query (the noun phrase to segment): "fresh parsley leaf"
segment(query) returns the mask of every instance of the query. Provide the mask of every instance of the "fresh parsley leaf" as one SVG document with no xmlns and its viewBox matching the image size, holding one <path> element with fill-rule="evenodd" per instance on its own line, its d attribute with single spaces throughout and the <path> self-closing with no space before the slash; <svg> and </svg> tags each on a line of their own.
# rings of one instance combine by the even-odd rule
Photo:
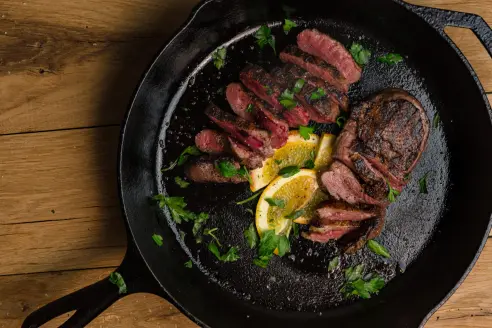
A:
<svg viewBox="0 0 492 328">
<path fill-rule="evenodd" d="M 184 188 L 186 188 L 191 184 L 180 177 L 178 176 L 176 177 L 175 178 L 175 182 L 179 187 Z"/>
<path fill-rule="evenodd" d="M 206 222 L 209 218 L 209 214 L 201 212 L 198 216 L 194 221 L 194 226 L 193 224 L 192 232 L 195 237 L 198 235 L 201 230 L 202 227 Z"/>
<path fill-rule="evenodd" d="M 309 140 L 310 138 L 310 133 L 311 135 L 314 131 L 314 129 L 313 127 L 299 126 L 299 133 L 304 140 Z"/>
<path fill-rule="evenodd" d="M 293 92 L 296 94 L 300 92 L 302 89 L 305 83 L 305 80 L 301 79 L 298 79 L 295 84 L 294 89 L 293 87 Z"/>
<path fill-rule="evenodd" d="M 275 39 L 273 35 L 271 34 L 271 30 L 267 25 L 263 25 L 255 32 L 254 37 L 258 40 L 256 41 L 260 48 L 261 50 L 267 44 L 271 46 L 275 54 L 276 54 L 275 43 Z"/>
<path fill-rule="evenodd" d="M 314 169 L 315 165 L 314 161 L 311 159 L 307 160 L 304 164 L 304 168 L 310 169 Z"/>
<path fill-rule="evenodd" d="M 285 89 L 278 99 L 281 105 L 287 109 L 290 110 L 297 106 L 297 102 L 294 99 L 294 93 L 288 89 Z"/>
<path fill-rule="evenodd" d="M 325 96 L 326 96 L 326 92 L 322 88 L 318 87 L 317 90 L 310 95 L 309 101 L 318 100 Z"/>
<path fill-rule="evenodd" d="M 233 163 L 229 161 L 223 160 L 217 164 L 217 167 L 222 175 L 227 178 L 233 177 L 237 175 L 237 170 Z"/>
<path fill-rule="evenodd" d="M 273 256 L 274 255 L 269 255 L 271 256 L 261 256 L 257 258 L 254 259 L 253 262 L 256 265 L 262 268 L 266 268 L 268 266 L 269 262 Z"/>
<path fill-rule="evenodd" d="M 154 241 L 159 247 L 163 245 L 163 238 L 162 236 L 157 234 L 153 234 L 152 237 L 152 238 Z"/>
<path fill-rule="evenodd" d="M 273 253 L 278 246 L 280 238 L 280 236 L 275 234 L 275 230 L 268 230 L 263 233 L 263 235 L 260 240 L 258 251 L 259 258 L 266 256 L 272 256 Z"/>
<path fill-rule="evenodd" d="M 235 203 L 238 205 L 242 205 L 251 201 L 255 199 L 261 195 L 262 191 L 260 189 L 260 191 L 254 194 L 248 198 L 239 202 Z"/>
<path fill-rule="evenodd" d="M 300 172 L 300 170 L 298 166 L 287 166 L 289 167 L 282 168 L 279 172 L 278 174 L 283 177 L 286 178 L 290 177 Z"/>
<path fill-rule="evenodd" d="M 210 252 L 214 254 L 219 261 L 226 262 L 233 262 L 238 260 L 239 259 L 239 255 L 237 254 L 238 250 L 236 247 L 232 247 L 223 255 L 222 256 L 215 242 L 212 242 L 208 244 L 208 248 Z"/>
<path fill-rule="evenodd" d="M 393 53 L 388 53 L 388 54 L 381 56 L 378 59 L 378 61 L 384 63 L 393 65 L 403 61 L 403 57 L 399 54 Z"/>
<path fill-rule="evenodd" d="M 248 208 L 247 210 L 246 208 L 246 212 L 250 213 L 251 215 L 255 215 L 254 214 L 253 210 L 252 210 Z"/>
<path fill-rule="evenodd" d="M 337 256 L 336 257 L 332 259 L 329 263 L 328 267 L 328 271 L 332 272 L 337 268 L 338 268 L 340 262 L 340 258 L 341 257 Z"/>
<path fill-rule="evenodd" d="M 371 297 L 371 294 L 376 294 L 384 287 L 385 283 L 384 279 L 378 276 L 376 276 L 368 281 L 361 278 L 351 282 L 347 282 L 343 288 L 342 287 L 342 291 L 346 297 L 352 296 L 357 296 L 364 299 L 367 299 Z"/>
<path fill-rule="evenodd" d="M 246 107 L 246 112 L 251 113 L 252 113 L 254 108 L 253 104 L 248 104 L 247 109 Z"/>
<path fill-rule="evenodd" d="M 298 25 L 296 23 L 289 19 L 285 19 L 284 22 L 283 29 L 285 34 L 287 35 L 293 27 L 297 27 Z"/>
<path fill-rule="evenodd" d="M 300 217 L 306 213 L 307 212 L 303 209 L 300 209 L 286 216 L 285 218 L 289 219 L 294 220 Z"/>
<path fill-rule="evenodd" d="M 217 259 L 221 260 L 221 256 L 220 252 L 216 243 L 212 241 L 208 244 L 208 248 L 211 253 L 215 255 Z"/>
<path fill-rule="evenodd" d="M 112 284 L 116 285 L 119 289 L 119 294 L 126 294 L 127 292 L 127 287 L 123 277 L 120 273 L 116 272 L 114 272 L 110 274 L 109 280 Z"/>
<path fill-rule="evenodd" d="M 280 165 L 282 162 L 282 160 L 279 160 L 275 159 L 274 162 L 278 165 Z"/>
<path fill-rule="evenodd" d="M 364 49 L 362 45 L 357 43 L 353 43 L 350 48 L 350 52 L 352 56 L 357 63 L 358 64 L 362 66 L 368 63 L 370 59 L 371 55 L 371 53 L 368 49 Z"/>
<path fill-rule="evenodd" d="M 164 168 L 160 171 L 165 172 L 173 169 L 177 166 L 181 166 L 186 163 L 187 159 L 188 160 L 189 156 L 197 156 L 201 155 L 201 153 L 199 149 L 195 146 L 190 146 L 186 148 L 185 149 L 175 161 L 170 164 L 167 168 Z"/>
<path fill-rule="evenodd" d="M 345 117 L 341 116 L 340 116 L 336 119 L 336 123 L 341 129 L 344 126 L 347 120 Z"/>
<path fill-rule="evenodd" d="M 349 282 L 356 281 L 354 280 L 360 279 L 363 277 L 362 274 L 364 269 L 364 265 L 362 264 L 360 264 L 354 267 L 349 267 L 349 268 L 345 270 L 345 279 Z"/>
<path fill-rule="evenodd" d="M 441 120 L 440 121 L 440 117 L 439 113 L 436 113 L 433 119 L 433 126 L 436 130 L 438 128 Z"/>
<path fill-rule="evenodd" d="M 428 194 L 427 182 L 427 178 L 428 174 L 427 172 L 420 180 L 419 178 L 419 189 L 421 194 Z"/>
<path fill-rule="evenodd" d="M 299 238 L 299 224 L 295 223 L 294 221 L 292 226 L 293 230 L 293 235 L 295 239 Z"/>
<path fill-rule="evenodd" d="M 192 268 L 193 264 L 191 260 L 190 260 L 186 262 L 185 261 L 184 266 L 187 268 Z"/>
<path fill-rule="evenodd" d="M 243 164 L 243 167 L 242 165 L 238 171 L 237 169 L 237 174 L 242 177 L 246 178 L 250 184 L 252 184 L 252 180 L 248 170 Z"/>
<path fill-rule="evenodd" d="M 265 201 L 272 206 L 278 207 L 281 208 L 285 208 L 285 201 L 281 199 L 267 198 L 265 198 Z"/>
<path fill-rule="evenodd" d="M 393 189 L 389 183 L 390 182 L 387 182 L 388 190 L 389 188 L 387 199 L 392 203 L 396 201 L 396 199 L 400 194 L 401 193 L 397 190 Z"/>
<path fill-rule="evenodd" d="M 374 240 L 369 240 L 367 243 L 368 248 L 374 253 L 378 255 L 382 256 L 386 258 L 390 258 L 391 256 L 386 248 Z"/>
<path fill-rule="evenodd" d="M 187 205 L 183 197 L 166 197 L 160 194 L 153 197 L 154 200 L 158 201 L 160 208 L 167 206 L 171 214 L 174 221 L 179 224 L 183 221 L 187 222 L 191 220 L 195 220 L 197 216 L 192 212 L 185 209 Z"/>
<path fill-rule="evenodd" d="M 225 47 L 220 47 L 222 48 L 218 48 L 212 55 L 213 62 L 216 68 L 220 70 L 224 65 L 225 63 L 225 61 L 227 50 Z"/>
<path fill-rule="evenodd" d="M 203 233 L 203 235 L 207 235 L 212 237 L 215 241 L 219 247 L 223 247 L 222 246 L 219 240 L 215 235 L 214 232 L 218 230 L 218 228 L 214 228 L 212 229 L 205 229 Z"/>
<path fill-rule="evenodd" d="M 250 248 L 250 249 L 254 249 L 258 243 L 259 238 L 254 224 L 252 222 L 249 227 L 244 231 L 244 235 L 247 241 Z"/>
<path fill-rule="evenodd" d="M 284 235 L 281 235 L 279 239 L 278 249 L 278 253 L 280 257 L 283 257 L 285 254 L 290 252 L 290 243 L 288 238 Z"/>
</svg>

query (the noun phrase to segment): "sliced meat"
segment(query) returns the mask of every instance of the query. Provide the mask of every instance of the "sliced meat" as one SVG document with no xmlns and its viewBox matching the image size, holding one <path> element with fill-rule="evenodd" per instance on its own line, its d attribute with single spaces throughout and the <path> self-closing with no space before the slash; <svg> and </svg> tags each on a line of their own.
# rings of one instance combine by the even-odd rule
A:
<svg viewBox="0 0 492 328">
<path fill-rule="evenodd" d="M 227 153 L 229 150 L 229 145 L 226 134 L 214 130 L 206 129 L 198 133 L 195 137 L 195 144 L 199 150 L 205 153 L 212 154 L 218 154 Z"/>
<path fill-rule="evenodd" d="M 382 92 L 356 107 L 352 115 L 357 124 L 356 134 L 357 139 L 352 147 L 353 150 L 358 152 L 366 158 L 385 178 L 395 189 L 401 189 L 405 184 L 405 176 L 411 172 L 420 158 L 427 144 L 429 132 L 429 123 L 428 118 L 421 104 L 413 97 L 405 91 L 398 89 L 389 89 Z"/>
<path fill-rule="evenodd" d="M 254 121 L 254 116 L 252 104 L 253 104 L 252 95 L 244 89 L 240 83 L 232 83 L 227 86 L 226 93 L 226 97 L 233 111 L 240 117 L 248 121 Z"/>
<path fill-rule="evenodd" d="M 355 120 L 349 119 L 346 123 L 342 131 L 338 137 L 335 144 L 334 149 L 333 158 L 343 163 L 352 169 L 355 169 L 350 157 L 353 153 L 352 148 L 357 138 L 356 134 L 357 124 Z"/>
<path fill-rule="evenodd" d="M 324 206 L 316 210 L 317 215 L 318 217 L 316 221 L 319 226 L 322 226 L 326 224 L 330 224 L 331 221 L 361 221 L 369 219 L 374 217 L 380 215 L 380 209 L 376 207 L 372 206 L 352 206 L 342 202 L 338 201 L 331 201 L 322 205 Z"/>
<path fill-rule="evenodd" d="M 229 141 L 232 152 L 240 161 L 244 165 L 249 169 L 253 170 L 254 169 L 262 167 L 264 159 L 260 154 L 254 152 L 247 147 L 241 144 L 231 137 L 228 137 L 228 141 Z"/>
<path fill-rule="evenodd" d="M 238 175 L 228 178 L 224 177 L 217 168 L 217 163 L 221 160 L 226 160 L 234 164 L 237 169 L 240 169 L 240 164 L 236 161 L 232 159 L 228 158 L 223 158 L 214 160 L 208 157 L 201 157 L 195 162 L 186 166 L 185 172 L 186 176 L 191 180 L 197 183 L 238 183 L 247 182 L 247 179 Z"/>
<path fill-rule="evenodd" d="M 256 111 L 257 122 L 266 130 L 270 132 L 271 140 L 271 144 L 273 148 L 279 148 L 285 145 L 287 141 L 289 133 L 289 127 L 286 121 L 283 120 L 273 113 L 260 101 L 256 99 L 254 104 Z"/>
<path fill-rule="evenodd" d="M 331 240 L 337 240 L 349 233 L 358 229 L 358 225 L 351 222 L 336 222 L 329 225 L 325 225 L 321 227 L 311 226 L 308 233 L 302 233 L 302 236 L 306 239 L 316 242 L 322 243 L 326 243 Z"/>
<path fill-rule="evenodd" d="M 260 129 L 254 125 L 254 123 L 250 122 L 223 111 L 212 103 L 206 110 L 205 113 L 211 120 L 237 140 L 248 147 L 252 150 L 259 153 L 265 157 L 270 157 L 273 155 L 273 151 L 269 134 L 265 131 Z"/>
<path fill-rule="evenodd" d="M 387 201 L 387 196 L 389 191 L 388 184 L 385 179 L 383 175 L 377 170 L 373 166 L 365 157 L 356 152 L 350 158 L 354 166 L 354 170 L 356 174 L 363 183 L 364 192 L 368 195 L 383 202 Z M 402 187 L 397 190 L 401 191 Z"/>
<path fill-rule="evenodd" d="M 365 193 L 363 188 L 354 174 L 349 168 L 339 161 L 334 161 L 328 170 L 321 175 L 321 179 L 328 192 L 337 200 L 342 200 L 350 204 L 366 204 L 384 206 L 384 203 L 373 198 L 366 194 Z"/>
<path fill-rule="evenodd" d="M 384 227 L 385 221 L 385 210 L 378 216 L 372 219 L 366 220 L 362 226 L 358 229 L 350 233 L 345 235 L 340 241 L 340 245 L 344 248 L 345 253 L 352 254 L 364 247 L 367 242 L 368 241 L 377 237 L 380 235 Z"/>
<path fill-rule="evenodd" d="M 298 34 L 297 39 L 297 44 L 301 50 L 312 55 L 320 58 L 337 69 L 346 80 L 349 83 L 354 83 L 360 80 L 362 70 L 356 63 L 351 55 L 343 45 L 336 40 L 327 35 L 322 33 L 315 29 L 307 29 Z"/>
<path fill-rule="evenodd" d="M 283 91 L 279 85 L 275 81 L 272 76 L 261 67 L 256 65 L 248 65 L 240 74 L 240 78 L 243 84 L 260 98 L 273 107 L 274 114 L 282 115 L 286 120 L 290 127 L 297 127 L 301 125 L 307 125 L 309 122 L 309 115 L 302 106 L 298 105 L 290 109 L 285 109 L 280 103 L 279 99 Z"/>
<path fill-rule="evenodd" d="M 280 53 L 280 59 L 284 62 L 293 64 L 299 66 L 313 75 L 324 80 L 337 89 L 344 93 L 348 92 L 349 84 L 337 70 L 337 69 L 318 58 L 301 51 L 298 47 L 290 45 L 285 50 Z"/>
</svg>

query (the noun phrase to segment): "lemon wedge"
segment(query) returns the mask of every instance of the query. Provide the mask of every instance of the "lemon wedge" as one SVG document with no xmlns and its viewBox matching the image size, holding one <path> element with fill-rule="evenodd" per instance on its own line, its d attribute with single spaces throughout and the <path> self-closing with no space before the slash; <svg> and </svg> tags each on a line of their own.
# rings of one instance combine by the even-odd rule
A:
<svg viewBox="0 0 492 328">
<path fill-rule="evenodd" d="M 310 134 L 310 138 L 306 140 L 300 135 L 299 131 L 290 131 L 287 143 L 282 147 L 276 150 L 273 157 L 266 159 L 263 163 L 263 167 L 250 171 L 251 181 L 251 191 L 255 192 L 268 185 L 272 180 L 276 178 L 280 169 L 290 166 L 294 166 L 303 167 L 308 160 L 312 160 L 318 148 L 319 138 L 316 134 Z"/>
<path fill-rule="evenodd" d="M 274 180 L 263 192 L 258 202 L 256 212 L 256 227 L 260 236 L 262 236 L 263 232 L 269 230 L 275 230 L 275 233 L 288 236 L 292 225 L 292 220 L 285 217 L 304 207 L 308 204 L 319 187 L 317 181 L 316 170 L 301 169 L 299 173 L 287 178 L 279 177 Z"/>
<path fill-rule="evenodd" d="M 310 224 L 311 220 L 315 217 L 316 213 L 315 211 L 319 208 L 319 204 L 329 199 L 329 196 L 320 189 L 317 189 L 314 193 L 311 199 L 306 205 L 303 209 L 304 210 L 304 214 L 298 218 L 293 221 L 297 223 L 305 225 L 306 224 Z"/>
<path fill-rule="evenodd" d="M 336 136 L 332 134 L 324 133 L 319 144 L 319 147 L 314 161 L 315 169 L 320 170 L 330 165 L 332 161 L 332 155 L 336 138 Z"/>
</svg>

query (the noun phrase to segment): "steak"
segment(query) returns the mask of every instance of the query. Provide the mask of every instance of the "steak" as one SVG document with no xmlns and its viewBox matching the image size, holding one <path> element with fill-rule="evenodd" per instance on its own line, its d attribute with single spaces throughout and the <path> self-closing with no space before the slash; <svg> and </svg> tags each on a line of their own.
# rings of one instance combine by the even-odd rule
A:
<svg viewBox="0 0 492 328">
<path fill-rule="evenodd" d="M 379 215 L 381 211 L 379 208 L 372 206 L 351 206 L 345 203 L 338 201 L 331 201 L 322 205 L 324 206 L 316 210 L 318 218 L 316 221 L 318 225 L 322 226 L 326 224 L 330 224 L 331 221 L 361 221 L 369 219 Z"/>
<path fill-rule="evenodd" d="M 375 238 L 380 235 L 385 223 L 385 212 L 383 209 L 382 214 L 374 218 L 364 221 L 364 222 L 359 229 L 355 230 L 350 233 L 345 235 L 340 241 L 341 246 L 344 248 L 345 253 L 352 254 L 363 247 L 364 247 L 367 241 Z"/>
<path fill-rule="evenodd" d="M 218 154 L 227 153 L 229 150 L 229 143 L 225 134 L 214 130 L 206 129 L 198 133 L 195 137 L 195 144 L 198 149 L 202 152 L 210 154 Z"/>
<path fill-rule="evenodd" d="M 350 157 L 353 153 L 351 149 L 353 146 L 357 138 L 356 133 L 357 126 L 357 122 L 351 119 L 349 119 L 346 123 L 342 131 L 338 137 L 335 143 L 334 148 L 333 158 L 343 163 L 350 168 L 354 170 L 354 165 L 351 160 Z"/>
<path fill-rule="evenodd" d="M 260 129 L 253 123 L 223 111 L 214 104 L 210 104 L 205 113 L 210 119 L 237 140 L 248 147 L 252 150 L 259 153 L 264 157 L 270 157 L 273 155 L 273 151 L 269 134 L 265 131 Z"/>
<path fill-rule="evenodd" d="M 274 114 L 259 100 L 255 98 L 254 102 L 254 106 L 256 110 L 256 117 L 259 124 L 266 130 L 270 132 L 271 142 L 272 147 L 277 149 L 285 145 L 287 141 L 289 133 L 289 127 L 287 123 L 283 120 L 279 118 Z"/>
<path fill-rule="evenodd" d="M 354 83 L 360 80 L 362 70 L 356 63 L 351 55 L 341 43 L 327 35 L 322 33 L 315 29 L 307 29 L 298 34 L 297 39 L 297 44 L 301 50 L 312 55 L 320 58 L 329 64 L 335 67 L 346 80 L 349 84 Z"/>
<path fill-rule="evenodd" d="M 383 175 L 377 170 L 373 166 L 366 158 L 362 156 L 358 153 L 353 153 L 350 158 L 354 166 L 354 170 L 359 179 L 363 184 L 364 191 L 368 195 L 385 203 L 389 192 L 388 184 L 385 179 Z M 402 187 L 397 190 L 401 191 Z"/>
<path fill-rule="evenodd" d="M 304 238 L 312 241 L 322 243 L 326 243 L 331 240 L 337 240 L 349 233 L 358 229 L 358 224 L 353 222 L 336 222 L 331 224 L 320 227 L 311 226 L 308 233 L 304 232 L 301 234 Z"/>
<path fill-rule="evenodd" d="M 349 84 L 334 67 L 329 65 L 320 59 L 310 55 L 300 50 L 297 46 L 290 45 L 280 53 L 280 59 L 284 62 L 296 65 L 307 71 L 311 74 L 325 81 L 343 93 L 347 93 L 348 91 Z"/>
<path fill-rule="evenodd" d="M 252 99 L 253 95 L 249 92 L 245 91 L 240 83 L 232 83 L 227 86 L 226 93 L 226 97 L 233 111 L 240 117 L 248 121 L 254 121 L 254 114 L 253 109 L 250 105 L 254 103 Z"/>
<path fill-rule="evenodd" d="M 231 150 L 233 155 L 240 160 L 241 164 L 245 165 L 249 169 L 253 170 L 254 169 L 262 167 L 264 158 L 259 154 L 254 152 L 247 147 L 241 144 L 231 137 L 227 137 L 230 144 Z"/>
<path fill-rule="evenodd" d="M 302 105 L 308 112 L 312 120 L 321 123 L 332 123 L 336 122 L 336 120 L 340 113 L 340 106 L 330 98 L 326 94 L 326 91 L 322 90 L 325 94 L 318 99 L 312 99 L 312 95 L 319 93 L 319 88 L 315 87 L 311 85 L 306 84 L 299 94 L 296 95 Z"/>
<path fill-rule="evenodd" d="M 213 159 L 209 157 L 201 157 L 195 162 L 186 166 L 185 171 L 186 176 L 191 180 L 197 183 L 238 183 L 247 182 L 246 178 L 238 175 L 228 178 L 224 177 L 217 168 L 217 163 L 221 160 L 227 160 L 232 163 L 233 163 L 237 170 L 240 168 L 240 164 L 236 161 L 232 159 L 228 158 Z"/>
<path fill-rule="evenodd" d="M 279 99 L 283 91 L 270 74 L 261 67 L 256 65 L 248 65 L 240 74 L 240 78 L 243 84 L 260 98 L 273 107 L 273 112 L 276 114 L 281 114 L 287 121 L 290 127 L 297 127 L 301 125 L 307 125 L 309 122 L 309 115 L 303 107 L 297 105 L 293 108 L 286 110 L 280 103 Z"/>
</svg>

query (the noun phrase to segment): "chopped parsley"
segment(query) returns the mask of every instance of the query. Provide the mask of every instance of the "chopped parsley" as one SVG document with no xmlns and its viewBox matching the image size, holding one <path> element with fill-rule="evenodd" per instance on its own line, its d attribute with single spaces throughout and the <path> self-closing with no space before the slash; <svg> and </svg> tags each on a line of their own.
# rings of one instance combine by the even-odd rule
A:
<svg viewBox="0 0 492 328">
<path fill-rule="evenodd" d="M 385 283 L 384 279 L 376 275 L 369 275 L 373 277 L 364 279 L 363 273 L 364 267 L 362 264 L 355 267 L 351 267 L 345 270 L 345 277 L 346 281 L 341 291 L 346 298 L 352 296 L 356 296 L 365 299 L 371 298 L 371 294 L 376 294 L 384 287 Z"/>
<path fill-rule="evenodd" d="M 336 119 L 336 123 L 341 129 L 344 126 L 347 120 L 344 116 L 340 116 Z"/>
<path fill-rule="evenodd" d="M 313 169 L 315 168 L 315 164 L 313 160 L 311 159 L 307 160 L 304 164 L 304 168 L 309 169 Z"/>
<path fill-rule="evenodd" d="M 206 213 L 201 212 L 198 216 L 194 221 L 194 226 L 193 224 L 192 232 L 195 237 L 199 234 L 203 226 L 209 218 L 209 215 Z"/>
<path fill-rule="evenodd" d="M 299 239 L 299 224 L 298 224 L 294 222 L 293 222 L 292 226 L 293 230 L 293 237 L 297 239 L 298 237 Z"/>
<path fill-rule="evenodd" d="M 300 172 L 300 170 L 298 166 L 289 166 L 281 169 L 278 173 L 281 176 L 285 178 L 291 177 L 292 176 Z"/>
<path fill-rule="evenodd" d="M 369 240 L 367 243 L 368 248 L 374 253 L 378 255 L 382 256 L 386 258 L 390 258 L 391 256 L 386 248 L 374 240 Z"/>
<path fill-rule="evenodd" d="M 190 146 L 186 148 L 185 149 L 175 161 L 170 164 L 167 168 L 163 168 L 161 171 L 163 172 L 168 171 L 173 169 L 177 166 L 182 166 L 188 160 L 189 156 L 198 156 L 202 154 L 200 150 L 195 146 Z"/>
<path fill-rule="evenodd" d="M 325 96 L 326 96 L 326 92 L 321 88 L 317 88 L 317 90 L 310 95 L 309 101 L 318 100 Z"/>
<path fill-rule="evenodd" d="M 252 113 L 254 108 L 253 104 L 248 104 L 247 109 L 246 107 L 246 112 L 251 113 Z"/>
<path fill-rule="evenodd" d="M 157 234 L 153 234 L 152 237 L 153 240 L 159 247 L 163 245 L 163 238 L 162 236 Z"/>
<path fill-rule="evenodd" d="M 258 243 L 259 238 L 255 227 L 254 223 L 251 223 L 249 227 L 244 231 L 244 235 L 250 248 L 250 249 L 254 249 Z"/>
<path fill-rule="evenodd" d="M 428 174 L 427 172 L 420 180 L 419 178 L 419 189 L 421 194 L 428 194 L 427 182 L 427 178 Z"/>
<path fill-rule="evenodd" d="M 193 264 L 191 260 L 190 260 L 186 262 L 185 261 L 184 266 L 187 268 L 192 268 Z"/>
<path fill-rule="evenodd" d="M 396 64 L 402 61 L 403 61 L 403 57 L 399 54 L 393 53 L 388 53 L 388 54 L 381 56 L 378 59 L 378 61 L 384 63 L 392 65 Z"/>
<path fill-rule="evenodd" d="M 212 55 L 213 62 L 216 68 L 220 70 L 224 65 L 225 63 L 225 61 L 227 50 L 225 47 L 220 47 L 222 48 L 218 48 Z"/>
<path fill-rule="evenodd" d="M 338 268 L 340 262 L 340 258 L 341 257 L 337 256 L 336 257 L 332 259 L 329 263 L 328 267 L 328 271 L 332 272 L 337 268 Z"/>
<path fill-rule="evenodd" d="M 362 45 L 357 43 L 353 43 L 350 48 L 349 50 L 352 56 L 357 63 L 358 64 L 362 66 L 368 63 L 370 59 L 371 55 L 371 53 L 368 49 L 364 49 Z"/>
<path fill-rule="evenodd" d="M 388 192 L 388 197 L 387 195 L 388 200 L 392 203 L 396 201 L 396 199 L 400 194 L 401 193 L 397 190 L 392 188 L 388 181 L 387 180 Z"/>
<path fill-rule="evenodd" d="M 211 229 L 205 229 L 203 233 L 205 235 L 211 236 L 217 244 L 219 247 L 223 247 L 222 246 L 219 240 L 215 235 L 214 232 L 218 230 L 218 228 L 215 228 Z"/>
<path fill-rule="evenodd" d="M 294 220 L 300 217 L 306 213 L 307 212 L 303 209 L 300 209 L 286 216 L 285 218 L 289 219 Z"/>
<path fill-rule="evenodd" d="M 281 105 L 287 109 L 290 110 L 297 106 L 297 102 L 294 99 L 294 93 L 288 89 L 285 89 L 281 95 L 278 99 Z"/>
<path fill-rule="evenodd" d="M 182 221 L 188 222 L 189 221 L 195 221 L 199 223 L 205 222 L 208 218 L 208 214 L 203 212 L 198 214 L 198 215 L 190 211 L 186 210 L 187 203 L 185 202 L 183 197 L 166 197 L 160 194 L 153 197 L 154 200 L 158 201 L 159 207 L 163 209 L 166 205 L 171 213 L 171 214 L 174 221 L 178 224 L 182 223 Z"/>
<path fill-rule="evenodd" d="M 242 166 L 238 169 L 236 169 L 235 165 L 231 162 L 226 160 L 222 160 L 217 164 L 217 168 L 224 177 L 229 178 L 233 177 L 237 175 L 238 175 L 247 179 L 251 182 L 251 179 L 248 171 L 246 167 Z"/>
<path fill-rule="evenodd" d="M 438 128 L 441 120 L 440 121 L 440 117 L 439 113 L 436 113 L 433 119 L 433 126 L 436 130 Z"/>
<path fill-rule="evenodd" d="M 280 165 L 282 162 L 282 160 L 279 160 L 275 159 L 274 162 L 278 165 Z"/>
<path fill-rule="evenodd" d="M 299 126 L 299 133 L 304 140 L 309 140 L 310 138 L 310 133 L 311 135 L 314 131 L 314 129 L 313 127 Z"/>
<path fill-rule="evenodd" d="M 268 204 L 272 206 L 281 208 L 285 208 L 285 201 L 281 199 L 269 198 L 265 198 L 265 200 Z"/>
<path fill-rule="evenodd" d="M 246 208 L 246 212 L 247 212 L 254 216 L 254 214 L 253 210 L 248 208 L 247 210 Z"/>
<path fill-rule="evenodd" d="M 220 251 L 216 243 L 212 242 L 208 244 L 208 248 L 211 253 L 215 255 L 218 260 L 224 262 L 232 262 L 236 261 L 240 258 L 238 254 L 238 250 L 237 247 L 230 247 L 230 248 L 225 254 L 221 255 Z"/>
<path fill-rule="evenodd" d="M 119 294 L 126 294 L 127 292 L 127 287 L 123 277 L 120 273 L 116 272 L 114 272 L 110 274 L 109 280 L 112 284 L 116 285 L 119 289 Z"/>
<path fill-rule="evenodd" d="M 266 44 L 267 46 L 267 44 L 271 46 L 275 54 L 276 54 L 275 43 L 275 39 L 273 35 L 271 34 L 271 30 L 267 25 L 263 25 L 255 32 L 254 37 L 255 37 L 257 41 L 256 41 L 260 48 L 261 49 L 263 49 Z"/>
<path fill-rule="evenodd" d="M 304 86 L 305 82 L 306 81 L 302 79 L 298 79 L 295 84 L 294 89 L 293 87 L 293 92 L 296 94 L 300 92 Z"/>
<path fill-rule="evenodd" d="M 255 199 L 261 195 L 262 191 L 259 191 L 248 198 L 244 200 L 240 201 L 235 204 L 239 205 L 242 205 L 251 201 Z"/>
<path fill-rule="evenodd" d="M 180 177 L 178 176 L 176 177 L 175 178 L 175 183 L 181 188 L 186 188 L 191 184 Z"/>
<path fill-rule="evenodd" d="M 290 243 L 287 237 L 282 235 L 282 236 L 275 234 L 275 230 L 268 230 L 264 232 L 259 244 L 258 251 L 258 257 L 252 262 L 256 265 L 263 268 L 267 267 L 270 261 L 273 256 L 274 251 L 278 248 L 279 256 L 283 256 L 290 251 Z"/>
<path fill-rule="evenodd" d="M 293 28 L 298 26 L 295 22 L 289 19 L 285 19 L 284 22 L 283 29 L 285 34 L 287 35 L 290 31 Z"/>
</svg>

